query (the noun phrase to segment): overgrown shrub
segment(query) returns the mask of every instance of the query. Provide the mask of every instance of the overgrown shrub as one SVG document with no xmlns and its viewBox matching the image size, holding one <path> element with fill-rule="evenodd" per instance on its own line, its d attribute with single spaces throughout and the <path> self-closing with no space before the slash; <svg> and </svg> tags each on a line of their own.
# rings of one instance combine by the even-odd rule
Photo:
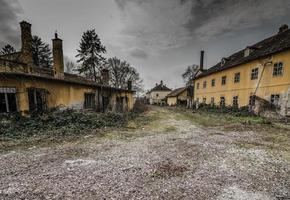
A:
<svg viewBox="0 0 290 200">
<path fill-rule="evenodd" d="M 23 117 L 19 115 L 7 116 L 1 117 L 0 122 L 0 136 L 12 138 L 25 137 L 42 134 L 55 135 L 74 135 L 83 134 L 87 133 L 92 130 L 107 127 L 121 127 L 125 125 L 127 121 L 127 114 L 114 113 L 110 112 L 106 113 L 84 112 L 72 110 L 65 110 L 63 111 L 56 111 L 43 114 L 39 115 L 35 115 L 30 117 Z"/>
<path fill-rule="evenodd" d="M 199 109 L 197 110 L 203 111 L 215 113 L 226 113 L 231 114 L 235 116 L 251 116 L 254 114 L 249 110 L 248 106 L 240 107 L 241 108 L 230 106 L 225 106 L 223 107 L 215 105 L 201 104 L 199 104 Z"/>
<path fill-rule="evenodd" d="M 133 110 L 132 112 L 134 113 L 141 114 L 139 113 L 143 113 L 147 111 L 148 111 L 148 106 L 144 103 L 145 102 L 141 100 L 143 99 L 137 99 L 134 105 Z"/>
</svg>

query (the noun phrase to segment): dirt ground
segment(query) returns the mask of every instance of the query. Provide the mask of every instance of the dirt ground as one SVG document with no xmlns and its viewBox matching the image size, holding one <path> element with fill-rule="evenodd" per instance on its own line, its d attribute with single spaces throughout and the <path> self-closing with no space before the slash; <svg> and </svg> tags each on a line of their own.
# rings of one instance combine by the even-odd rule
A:
<svg viewBox="0 0 290 200">
<path fill-rule="evenodd" d="M 150 122 L 146 123 L 133 122 L 126 128 L 119 130 L 109 130 L 102 136 L 90 135 L 76 141 L 53 145 L 32 146 L 4 152 L 0 154 L 0 199 L 188 199 L 205 200 L 209 199 L 226 200 L 261 200 L 290 199 L 290 167 L 289 150 L 290 144 L 284 140 L 276 140 L 275 144 L 267 134 L 273 135 L 273 131 L 269 132 L 263 129 L 251 129 L 239 130 L 226 128 L 221 126 L 213 127 L 202 126 L 190 119 L 182 112 L 172 109 L 152 107 L 145 117 Z M 277 142 L 281 141 L 281 145 Z"/>
</svg>

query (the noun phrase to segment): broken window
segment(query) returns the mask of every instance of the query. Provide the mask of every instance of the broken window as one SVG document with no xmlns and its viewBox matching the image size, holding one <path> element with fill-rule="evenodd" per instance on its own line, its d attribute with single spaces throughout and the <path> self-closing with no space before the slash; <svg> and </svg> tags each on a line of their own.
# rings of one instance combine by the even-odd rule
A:
<svg viewBox="0 0 290 200">
<path fill-rule="evenodd" d="M 226 76 L 223 76 L 222 79 L 222 85 L 225 85 L 226 83 Z"/>
<path fill-rule="evenodd" d="M 197 89 L 199 89 L 200 85 L 200 83 L 197 83 Z"/>
<path fill-rule="evenodd" d="M 29 88 L 28 91 L 29 107 L 29 111 L 32 112 L 42 112 L 47 110 L 47 96 L 48 92 L 44 89 L 36 88 Z"/>
<path fill-rule="evenodd" d="M 233 99 L 233 107 L 238 108 L 238 96 L 234 96 Z"/>
<path fill-rule="evenodd" d="M 220 97 L 220 105 L 221 107 L 225 107 L 225 97 L 221 96 L 223 97 Z"/>
<path fill-rule="evenodd" d="M 203 103 L 206 104 L 206 98 L 203 98 Z"/>
<path fill-rule="evenodd" d="M 271 96 L 271 101 L 270 99 L 271 104 L 277 107 L 279 103 L 280 95 L 278 94 L 274 94 L 272 95 Z"/>
<path fill-rule="evenodd" d="M 239 83 L 240 81 L 240 72 L 236 73 L 235 74 L 234 79 L 234 83 Z"/>
<path fill-rule="evenodd" d="M 258 78 L 259 69 L 257 68 L 253 69 L 252 68 L 251 75 L 251 80 L 259 79 Z"/>
<path fill-rule="evenodd" d="M 10 113 L 17 112 L 16 94 L 16 89 L 14 88 L 0 88 L 0 113 Z"/>
<path fill-rule="evenodd" d="M 85 99 L 84 108 L 87 109 L 94 109 L 95 107 L 95 93 L 85 93 Z"/>
<path fill-rule="evenodd" d="M 283 74 L 283 63 L 281 62 L 277 63 L 275 63 L 273 69 L 273 76 L 282 76 Z"/>
</svg>

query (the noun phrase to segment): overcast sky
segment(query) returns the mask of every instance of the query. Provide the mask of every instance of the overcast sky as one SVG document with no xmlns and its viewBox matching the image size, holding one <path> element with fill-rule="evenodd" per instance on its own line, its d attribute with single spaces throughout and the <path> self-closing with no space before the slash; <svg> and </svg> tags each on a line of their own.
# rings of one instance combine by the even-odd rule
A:
<svg viewBox="0 0 290 200">
<path fill-rule="evenodd" d="M 129 62 L 138 69 L 145 83 L 146 90 L 153 86 L 162 79 L 169 87 L 173 88 L 184 85 L 181 76 L 187 65 L 199 64 L 199 53 L 202 49 L 206 51 L 205 67 L 209 68 L 223 57 L 274 34 L 278 31 L 279 26 L 286 23 L 290 25 L 290 0 L 0 0 L 0 46 L 7 42 L 12 44 L 19 49 L 20 38 L 19 21 L 25 20 L 31 23 L 33 33 L 38 35 L 49 44 L 56 30 L 64 41 L 64 55 L 75 61 L 76 50 L 83 32 L 94 27 L 108 51 L 106 57 L 116 56 Z"/>
</svg>

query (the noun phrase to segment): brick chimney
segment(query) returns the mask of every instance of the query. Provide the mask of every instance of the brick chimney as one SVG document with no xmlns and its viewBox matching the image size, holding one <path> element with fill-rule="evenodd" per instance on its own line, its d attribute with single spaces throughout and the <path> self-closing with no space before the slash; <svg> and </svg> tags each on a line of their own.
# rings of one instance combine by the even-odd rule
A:
<svg viewBox="0 0 290 200">
<path fill-rule="evenodd" d="M 203 71 L 204 69 L 204 51 L 201 51 L 200 54 L 200 71 Z"/>
<path fill-rule="evenodd" d="M 21 51 L 21 58 L 22 62 L 28 64 L 28 66 L 32 66 L 33 64 L 32 44 L 31 24 L 25 21 L 21 21 L 23 22 L 20 22 L 21 32 L 21 40 L 22 44 Z"/>
<path fill-rule="evenodd" d="M 64 74 L 64 64 L 63 53 L 63 49 L 62 40 L 58 38 L 58 34 L 56 33 L 55 32 L 55 37 L 56 38 L 52 39 L 53 45 L 53 62 L 54 76 L 59 78 L 63 78 Z"/>
<path fill-rule="evenodd" d="M 107 69 L 102 69 L 101 73 L 101 77 L 102 83 L 103 85 L 108 86 L 109 84 L 109 78 L 110 80 L 109 74 L 109 70 Z"/>
</svg>

